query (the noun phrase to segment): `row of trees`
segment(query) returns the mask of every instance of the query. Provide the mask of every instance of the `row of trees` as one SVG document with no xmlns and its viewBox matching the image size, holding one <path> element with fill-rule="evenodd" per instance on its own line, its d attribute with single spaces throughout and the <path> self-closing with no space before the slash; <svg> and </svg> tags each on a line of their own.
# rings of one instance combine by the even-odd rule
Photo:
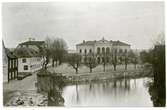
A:
<svg viewBox="0 0 167 110">
<path fill-rule="evenodd" d="M 138 56 L 132 51 L 130 51 L 121 56 L 120 57 L 116 51 L 114 52 L 109 55 L 104 54 L 102 57 L 102 61 L 103 62 L 99 63 L 103 65 L 103 70 L 105 73 L 105 68 L 107 64 L 109 64 L 113 65 L 114 69 L 115 72 L 116 70 L 116 68 L 118 64 L 118 60 L 120 60 L 122 64 L 126 65 L 125 66 L 125 70 L 127 70 L 127 66 L 129 63 L 133 63 L 134 64 L 134 68 L 136 69 L 136 65 L 138 62 Z M 77 74 L 78 72 L 78 68 L 83 64 L 89 68 L 90 69 L 90 73 L 91 73 L 93 69 L 99 65 L 98 60 L 96 55 L 92 53 L 87 55 L 88 56 L 83 56 L 87 59 L 83 61 L 82 60 L 82 56 L 80 54 L 74 53 L 73 54 L 69 54 L 68 57 L 67 61 L 76 71 Z"/>
</svg>

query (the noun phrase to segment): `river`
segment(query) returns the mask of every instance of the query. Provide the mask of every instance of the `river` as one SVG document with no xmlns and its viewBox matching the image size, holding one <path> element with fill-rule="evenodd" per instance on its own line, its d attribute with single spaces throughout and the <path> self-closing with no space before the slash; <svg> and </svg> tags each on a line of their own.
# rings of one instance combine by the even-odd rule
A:
<svg viewBox="0 0 167 110">
<path fill-rule="evenodd" d="M 71 85 L 64 87 L 62 95 L 65 101 L 64 105 L 68 107 L 77 106 L 99 106 L 118 107 L 152 107 L 153 105 L 152 100 L 151 102 L 150 96 L 148 91 L 148 87 L 146 86 L 149 79 L 147 78 L 141 78 L 139 79 L 131 79 L 121 80 L 109 81 L 101 83 L 81 84 Z"/>
</svg>

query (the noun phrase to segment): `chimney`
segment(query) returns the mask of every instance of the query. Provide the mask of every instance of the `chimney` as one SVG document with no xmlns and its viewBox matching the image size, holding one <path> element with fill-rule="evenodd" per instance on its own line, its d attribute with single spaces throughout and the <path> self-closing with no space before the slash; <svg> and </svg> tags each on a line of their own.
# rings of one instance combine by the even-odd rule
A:
<svg viewBox="0 0 167 110">
<path fill-rule="evenodd" d="M 35 41 L 35 38 L 32 38 L 33 41 Z"/>
<path fill-rule="evenodd" d="M 29 38 L 29 42 L 30 41 L 33 39 Z"/>
</svg>

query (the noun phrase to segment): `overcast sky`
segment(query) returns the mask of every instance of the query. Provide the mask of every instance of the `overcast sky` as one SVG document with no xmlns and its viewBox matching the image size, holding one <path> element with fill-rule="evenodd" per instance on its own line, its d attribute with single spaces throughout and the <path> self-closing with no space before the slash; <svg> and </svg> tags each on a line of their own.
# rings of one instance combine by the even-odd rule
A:
<svg viewBox="0 0 167 110">
<path fill-rule="evenodd" d="M 103 37 L 107 40 L 118 40 L 126 42 L 131 44 L 132 48 L 136 48 L 140 49 L 149 48 L 152 46 L 153 40 L 157 34 L 164 31 L 165 24 L 164 23 L 164 2 L 46 2 L 44 3 L 3 3 L 2 9 L 3 37 L 4 42 L 7 47 L 16 47 L 18 43 L 28 40 L 29 37 L 33 37 L 37 40 L 45 40 L 45 36 L 58 37 L 62 37 L 67 43 L 69 49 L 75 49 L 75 45 L 82 42 L 84 40 L 99 40 Z"/>
</svg>

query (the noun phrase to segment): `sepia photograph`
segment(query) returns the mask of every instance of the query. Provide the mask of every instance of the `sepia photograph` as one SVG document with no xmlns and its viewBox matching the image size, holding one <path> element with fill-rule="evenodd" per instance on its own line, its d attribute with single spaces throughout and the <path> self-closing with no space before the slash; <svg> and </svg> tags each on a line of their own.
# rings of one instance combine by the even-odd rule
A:
<svg viewBox="0 0 167 110">
<path fill-rule="evenodd" d="M 86 2 L 76 1 L 74 2 L 56 1 L 54 2 L 1 2 L 2 18 L 2 67 L 3 79 L 2 83 L 3 99 L 3 107 L 76 107 L 166 107 L 166 99 L 165 46 L 165 1 L 130 1 L 96 2 L 98 1 Z"/>
</svg>

